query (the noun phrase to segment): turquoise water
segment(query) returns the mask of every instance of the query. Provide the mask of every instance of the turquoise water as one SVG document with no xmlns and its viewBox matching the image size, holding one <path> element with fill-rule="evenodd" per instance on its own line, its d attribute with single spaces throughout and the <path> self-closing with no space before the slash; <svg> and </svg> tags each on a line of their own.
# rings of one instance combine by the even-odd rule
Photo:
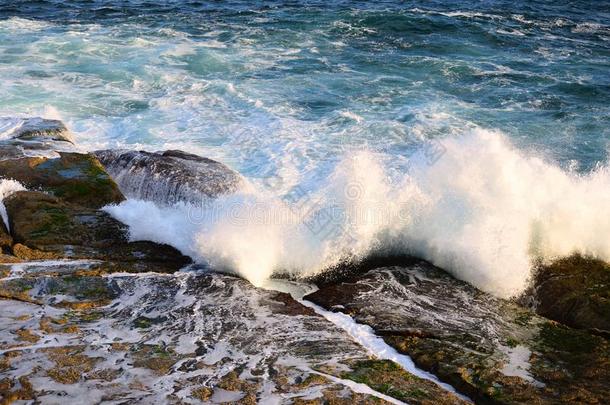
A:
<svg viewBox="0 0 610 405">
<path fill-rule="evenodd" d="M 99 1 L 52 1 L 1 2 L 0 9 L 0 115 L 56 112 L 77 133 L 79 142 L 91 148 L 113 146 L 159 149 L 169 146 L 187 148 L 224 160 L 254 177 L 275 171 L 287 152 L 300 157 L 294 163 L 301 169 L 333 158 L 347 146 L 363 146 L 402 157 L 425 138 L 456 136 L 475 126 L 503 131 L 519 148 L 533 150 L 563 166 L 586 171 L 607 160 L 610 137 L 610 5 L 605 2 L 524 2 L 491 1 L 474 3 L 445 1 L 427 2 L 293 2 Z"/>
<path fill-rule="evenodd" d="M 131 227 L 132 237 L 170 243 L 195 259 L 234 270 L 259 286 L 276 271 L 311 274 L 348 257 L 362 257 L 379 250 L 418 255 L 491 293 L 507 297 L 524 290 L 533 262 L 579 252 L 610 260 L 610 3 L 599 1 L 535 1 L 290 2 L 112 1 L 94 0 L 66 2 L 53 0 L 0 3 L 0 116 L 39 115 L 65 120 L 82 149 L 117 148 L 156 150 L 176 148 L 218 159 L 244 174 L 255 191 L 219 202 L 203 224 L 193 220 L 188 209 L 159 207 L 147 202 L 130 201 L 109 210 Z M 331 211 L 332 227 L 313 232 L 310 225 Z M 309 196 L 293 204 L 295 192 Z M 306 206 L 305 217 L 294 210 Z"/>
</svg>

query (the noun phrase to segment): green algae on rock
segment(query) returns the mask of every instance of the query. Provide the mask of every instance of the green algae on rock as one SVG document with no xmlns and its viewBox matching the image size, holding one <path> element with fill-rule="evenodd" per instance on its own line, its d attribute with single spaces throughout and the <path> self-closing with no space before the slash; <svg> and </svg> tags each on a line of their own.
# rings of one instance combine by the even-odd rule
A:
<svg viewBox="0 0 610 405">
<path fill-rule="evenodd" d="M 13 179 L 23 184 L 26 188 L 48 192 L 65 201 L 93 208 L 100 208 L 108 204 L 119 203 L 125 199 L 115 182 L 106 172 L 100 162 L 93 155 L 87 154 L 60 152 L 58 158 L 32 157 L 0 160 L 0 172 L 3 177 Z"/>
<path fill-rule="evenodd" d="M 431 405 L 468 403 L 466 401 L 458 399 L 434 383 L 415 376 L 407 372 L 394 362 L 386 360 L 372 360 L 357 361 L 353 366 L 353 370 L 343 373 L 340 377 L 365 384 L 377 391 L 410 404 L 426 404 Z"/>
<path fill-rule="evenodd" d="M 58 198 L 40 192 L 28 191 L 19 191 L 5 199 L 5 204 L 10 220 L 10 225 L 15 243 L 13 253 L 22 259 L 29 260 L 43 258 L 93 259 L 105 261 L 105 269 L 111 271 L 151 271 L 172 272 L 178 270 L 192 261 L 170 246 L 145 241 L 129 242 L 127 227 L 103 211 L 65 202 Z"/>
<path fill-rule="evenodd" d="M 547 404 L 577 400 L 583 403 L 599 403 L 610 396 L 609 348 L 606 339 L 588 333 L 557 325 L 512 302 L 492 297 L 424 262 L 415 265 L 375 269 L 340 283 L 327 285 L 304 298 L 327 308 L 350 314 L 357 322 L 369 325 L 389 344 L 402 353 L 409 355 L 418 366 L 433 373 L 479 403 L 494 404 L 538 403 Z"/>
</svg>

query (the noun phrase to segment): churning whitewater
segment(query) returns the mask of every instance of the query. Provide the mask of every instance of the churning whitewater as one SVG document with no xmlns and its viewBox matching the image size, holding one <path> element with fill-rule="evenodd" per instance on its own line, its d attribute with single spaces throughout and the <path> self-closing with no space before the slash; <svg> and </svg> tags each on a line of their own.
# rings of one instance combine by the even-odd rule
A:
<svg viewBox="0 0 610 405">
<path fill-rule="evenodd" d="M 130 200 L 105 209 L 114 216 L 129 225 L 132 240 L 151 240 L 172 245 L 196 260 L 239 274 L 256 285 L 261 285 L 275 273 L 289 273 L 295 277 L 313 275 L 345 259 L 358 260 L 372 254 L 410 254 L 426 259 L 479 288 L 501 297 L 509 297 L 519 293 L 526 287 L 532 266 L 535 262 L 569 255 L 577 252 L 610 261 L 610 240 L 598 236 L 610 233 L 610 169 L 606 166 L 600 166 L 586 175 L 565 171 L 539 157 L 528 155 L 515 149 L 501 132 L 477 129 L 466 135 L 444 141 L 445 153 L 431 165 L 422 151 L 412 156 L 409 170 L 393 181 L 382 163 L 390 157 L 359 150 L 339 162 L 326 181 L 296 201 L 291 193 L 305 186 L 297 184 L 283 197 L 248 184 L 243 191 L 212 201 L 203 198 L 200 205 L 180 204 L 169 207 L 159 206 L 150 201 Z M 315 229 L 308 219 L 329 218 L 327 228 Z"/>
</svg>

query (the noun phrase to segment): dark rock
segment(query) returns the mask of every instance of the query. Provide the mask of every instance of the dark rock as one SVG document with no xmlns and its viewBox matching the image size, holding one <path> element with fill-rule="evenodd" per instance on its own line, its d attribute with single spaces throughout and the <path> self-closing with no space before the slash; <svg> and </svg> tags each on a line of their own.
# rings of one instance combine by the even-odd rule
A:
<svg viewBox="0 0 610 405">
<path fill-rule="evenodd" d="M 584 329 L 593 329 L 605 334 L 610 334 L 610 265 L 600 260 L 576 255 L 555 261 L 551 264 L 539 266 L 535 274 L 532 288 L 522 297 L 521 302 L 527 302 L 529 298 L 533 298 L 530 303 L 538 314 L 572 327 Z"/>
<path fill-rule="evenodd" d="M 190 263 L 190 259 L 182 255 L 172 247 L 151 242 L 128 242 L 128 231 L 126 226 L 105 212 L 74 204 L 67 203 L 55 197 L 40 192 L 22 191 L 13 194 L 5 199 L 5 203 L 15 244 L 12 252 L 19 258 L 28 260 L 58 258 L 103 260 L 110 263 L 106 265 L 107 269 L 137 272 L 144 271 L 152 271 L 173 272 Z"/>
<path fill-rule="evenodd" d="M 271 305 L 275 313 L 296 316 L 300 315 L 305 316 L 319 316 L 312 308 L 307 307 L 293 299 L 290 294 L 279 292 L 271 297 L 270 307 Z M 274 305 L 275 303 L 280 305 Z"/>
<path fill-rule="evenodd" d="M 127 197 L 153 201 L 158 203 L 171 204 L 182 201 L 196 204 L 207 198 L 214 198 L 220 195 L 235 192 L 243 180 L 234 170 L 221 163 L 195 155 L 173 150 L 153 153 L 142 151 L 103 150 L 94 153 L 117 182 L 121 190 Z"/>
<path fill-rule="evenodd" d="M 307 282 L 312 283 L 320 287 L 332 286 L 344 282 L 350 282 L 358 280 L 361 275 L 371 270 L 383 267 L 400 266 L 405 267 L 420 264 L 422 259 L 409 255 L 401 254 L 394 255 L 382 254 L 383 255 L 373 254 L 364 258 L 347 258 L 334 266 L 327 268 L 323 271 L 312 276 L 306 278 Z"/>
<path fill-rule="evenodd" d="M 17 180 L 27 188 L 46 191 L 68 202 L 74 203 L 93 208 L 99 208 L 105 205 L 123 201 L 124 197 L 116 184 L 104 169 L 95 156 L 89 154 L 69 153 L 60 153 L 58 158 L 35 157 L 0 160 L 0 172 L 3 177 Z"/>
<path fill-rule="evenodd" d="M 357 322 L 369 325 L 389 344 L 401 352 L 409 355 L 420 368 L 430 371 L 479 403 L 489 404 L 546 403 L 602 403 L 610 394 L 607 383 L 610 379 L 610 348 L 606 340 L 598 336 L 557 325 L 514 303 L 492 297 L 424 262 L 415 265 L 374 269 L 337 285 L 327 285 L 305 298 L 327 309 L 334 308 L 351 315 Z"/>
</svg>

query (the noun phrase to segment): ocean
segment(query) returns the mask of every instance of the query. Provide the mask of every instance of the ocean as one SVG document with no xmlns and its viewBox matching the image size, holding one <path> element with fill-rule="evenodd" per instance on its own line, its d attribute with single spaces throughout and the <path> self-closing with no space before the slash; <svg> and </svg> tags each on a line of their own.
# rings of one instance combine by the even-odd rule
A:
<svg viewBox="0 0 610 405">
<path fill-rule="evenodd" d="M 497 296 L 510 297 L 525 289 L 533 263 L 578 252 L 610 260 L 610 41 L 610 3 L 601 1 L 556 2 L 466 1 L 310 1 L 228 2 L 115 0 L 59 1 L 0 1 L 0 117 L 40 116 L 64 120 L 82 150 L 113 148 L 147 150 L 178 149 L 219 160 L 242 174 L 247 184 L 242 192 L 216 201 L 165 206 L 134 199 L 106 209 L 130 226 L 132 238 L 169 243 L 200 262 L 236 272 L 259 286 L 275 274 L 310 275 L 342 262 L 375 254 L 414 254 L 450 271 L 453 275 Z"/>
</svg>

